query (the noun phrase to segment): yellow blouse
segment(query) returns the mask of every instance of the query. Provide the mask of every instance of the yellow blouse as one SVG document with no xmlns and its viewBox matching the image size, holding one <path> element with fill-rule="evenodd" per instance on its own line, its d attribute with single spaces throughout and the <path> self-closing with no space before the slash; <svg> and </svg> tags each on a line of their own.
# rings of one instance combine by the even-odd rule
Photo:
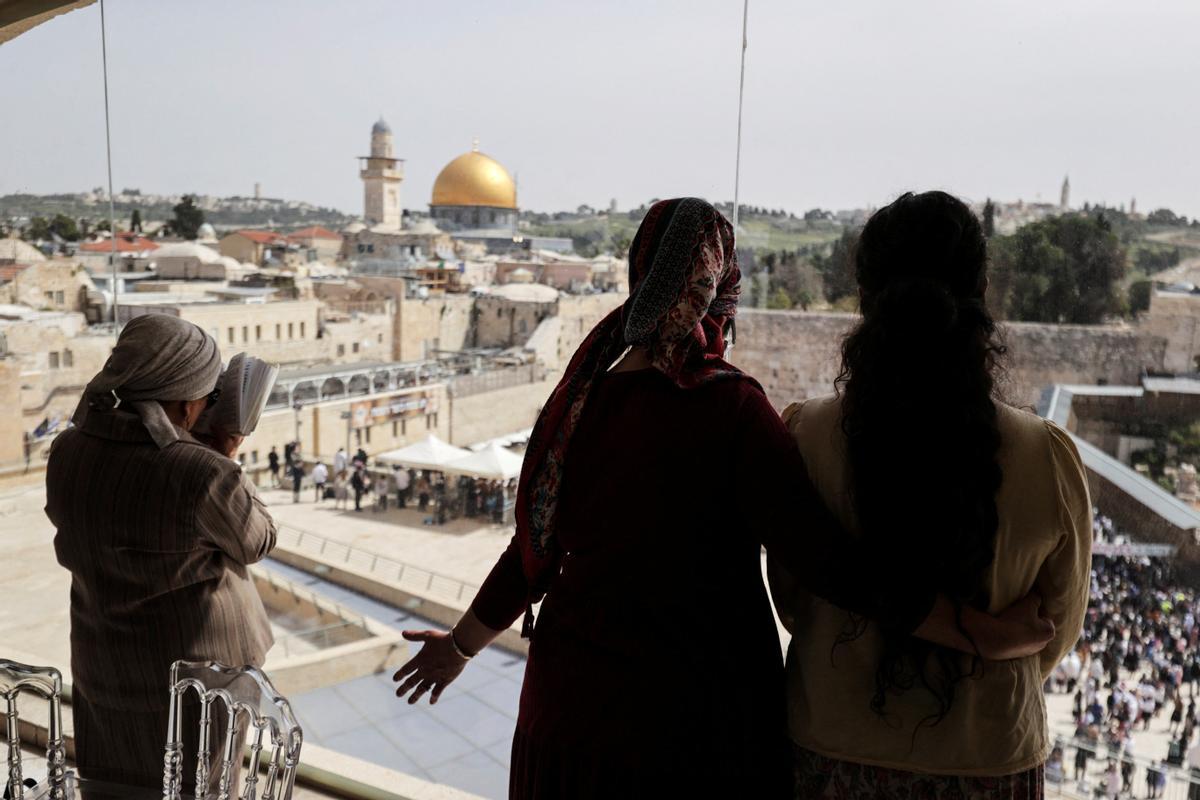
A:
<svg viewBox="0 0 1200 800">
<path fill-rule="evenodd" d="M 879 631 L 871 624 L 861 638 L 833 647 L 847 620 L 846 612 L 798 589 L 776 565 L 768 563 L 772 592 L 779 615 L 793 636 L 787 656 L 789 727 L 796 744 L 831 758 L 931 774 L 1002 775 L 1023 771 L 1043 762 L 1050 750 L 1042 685 L 1047 675 L 1078 641 L 1087 602 L 1090 577 L 1091 511 L 1085 472 L 1075 445 L 1061 428 L 1036 416 L 1000 404 L 998 414 L 1002 442 L 999 457 L 1004 476 L 997 498 L 999 522 L 989 584 L 992 612 L 1001 610 L 1036 587 L 1057 630 L 1056 638 L 1038 656 L 986 664 L 982 674 L 959 682 L 950 712 L 937 726 L 914 728 L 936 710 L 931 694 L 917 688 L 889 698 L 882 718 L 869 708 L 880 649 Z M 848 530 L 854 531 L 854 515 L 847 494 L 847 466 L 838 397 L 830 395 L 790 406 L 783 416 L 798 444 L 818 492 Z"/>
</svg>

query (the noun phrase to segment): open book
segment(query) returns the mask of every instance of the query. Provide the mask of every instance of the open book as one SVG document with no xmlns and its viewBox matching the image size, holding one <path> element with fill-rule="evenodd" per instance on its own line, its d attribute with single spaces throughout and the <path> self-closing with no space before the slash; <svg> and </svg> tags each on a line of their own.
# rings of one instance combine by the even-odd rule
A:
<svg viewBox="0 0 1200 800">
<path fill-rule="evenodd" d="M 215 404 L 201 415 L 192 432 L 203 434 L 219 429 L 230 434 L 246 436 L 254 431 L 265 407 L 280 368 L 242 352 L 232 357 L 217 383 L 220 394 Z"/>
</svg>

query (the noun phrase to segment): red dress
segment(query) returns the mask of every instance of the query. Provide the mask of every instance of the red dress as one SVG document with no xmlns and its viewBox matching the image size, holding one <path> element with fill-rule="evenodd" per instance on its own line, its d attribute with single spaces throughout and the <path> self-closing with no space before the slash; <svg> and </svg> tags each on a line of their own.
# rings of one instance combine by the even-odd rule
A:
<svg viewBox="0 0 1200 800">
<path fill-rule="evenodd" d="M 784 671 L 780 643 L 761 574 L 761 546 L 767 544 L 814 591 L 854 609 L 866 603 L 862 576 L 837 548 L 846 542 L 810 486 L 794 441 L 761 391 L 750 380 L 722 380 L 684 391 L 656 370 L 606 374 L 596 385 L 566 458 L 558 513 L 562 566 L 540 608 L 531 642 L 514 741 L 510 780 L 511 798 L 790 797 L 792 756 L 786 727 Z M 479 619 L 494 630 L 508 628 L 524 611 L 528 589 L 515 542 L 494 567 L 472 606 Z M 930 607 L 917 598 L 908 608 L 888 611 L 897 624 L 914 625 Z"/>
</svg>

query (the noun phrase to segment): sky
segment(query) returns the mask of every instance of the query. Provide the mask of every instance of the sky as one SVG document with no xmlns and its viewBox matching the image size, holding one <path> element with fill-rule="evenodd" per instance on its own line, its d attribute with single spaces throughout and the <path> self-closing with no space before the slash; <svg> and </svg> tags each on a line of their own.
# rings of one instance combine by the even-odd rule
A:
<svg viewBox="0 0 1200 800">
<path fill-rule="evenodd" d="M 361 215 L 362 195 L 355 157 L 367 153 L 371 124 L 381 115 L 390 123 L 405 169 L 402 205 L 425 210 L 438 170 L 479 138 L 481 149 L 517 174 L 521 207 L 552 212 L 588 205 L 630 208 L 657 196 L 696 195 L 720 202 L 734 197 L 741 0 L 515 0 L 495 1 L 315 0 L 196 1 L 106 0 L 114 185 L 156 193 L 251 194 L 259 182 L 265 195 L 307 201 Z M 880 206 L 904 190 L 945 189 L 965 197 L 1056 201 L 1064 174 L 1070 174 L 1073 202 L 1137 203 L 1140 210 L 1164 207 L 1200 216 L 1200 5 L 1196 0 L 854 0 L 750 0 L 741 163 L 741 202 L 796 211 Z M 83 191 L 106 183 L 99 4 L 64 15 L 0 47 L 0 194 Z"/>
</svg>

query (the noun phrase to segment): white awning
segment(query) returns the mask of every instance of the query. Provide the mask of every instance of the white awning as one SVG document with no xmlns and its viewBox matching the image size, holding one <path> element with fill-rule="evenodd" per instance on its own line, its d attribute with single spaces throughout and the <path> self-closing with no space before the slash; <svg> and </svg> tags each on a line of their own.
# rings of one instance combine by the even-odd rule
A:
<svg viewBox="0 0 1200 800">
<path fill-rule="evenodd" d="M 465 457 L 453 462 L 447 467 L 445 471 L 495 480 L 507 480 L 519 476 L 523 461 L 522 457 L 511 452 L 493 441 L 488 447 L 474 453 L 468 453 Z"/>
<path fill-rule="evenodd" d="M 374 462 L 398 465 L 406 468 L 445 471 L 451 463 L 471 454 L 466 450 L 451 445 L 430 434 L 425 440 L 403 448 L 383 453 L 375 457 Z"/>
</svg>

